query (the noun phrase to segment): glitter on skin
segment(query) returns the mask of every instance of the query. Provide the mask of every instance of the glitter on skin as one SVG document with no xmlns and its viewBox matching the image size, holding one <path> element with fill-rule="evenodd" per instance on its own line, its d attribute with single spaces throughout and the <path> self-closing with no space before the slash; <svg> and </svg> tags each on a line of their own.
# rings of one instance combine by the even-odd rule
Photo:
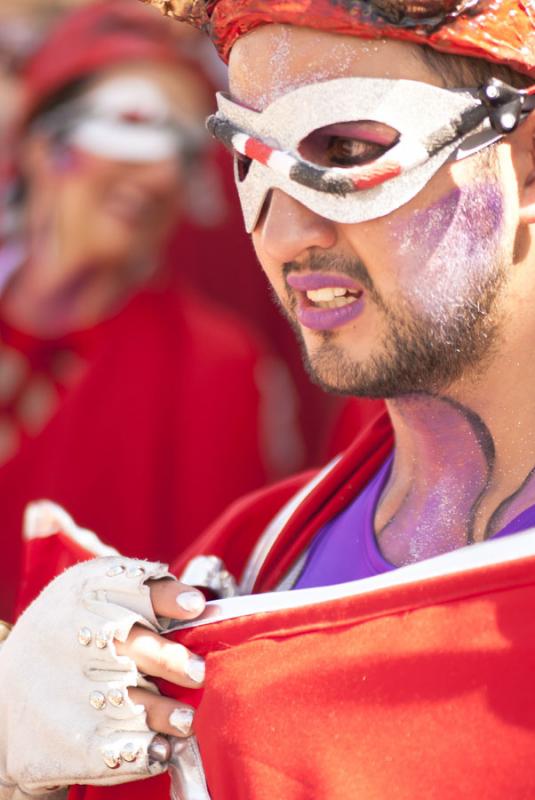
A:
<svg viewBox="0 0 535 800">
<path fill-rule="evenodd" d="M 396 467 L 375 520 L 377 529 L 384 532 L 397 515 L 408 514 L 407 498 L 422 503 L 420 484 L 434 455 L 433 430 L 439 430 L 444 449 L 440 462 L 445 471 L 451 467 L 445 454 L 449 430 L 459 449 L 455 467 L 471 464 L 474 471 L 466 495 L 451 477 L 452 501 L 469 509 L 471 518 L 464 521 L 464 534 L 478 542 L 491 532 L 488 523 L 497 509 L 504 514 L 503 497 L 514 498 L 515 511 L 530 504 L 529 496 L 517 491 L 524 481 L 529 494 L 533 483 L 525 480 L 535 462 L 535 403 L 533 399 L 535 318 L 532 311 L 535 283 L 527 225 L 535 220 L 519 189 L 527 184 L 532 161 L 511 158 L 528 147 L 521 130 L 533 131 L 530 121 L 512 137 L 511 146 L 496 145 L 496 164 L 481 163 L 476 157 L 448 165 L 412 205 L 382 219 L 358 226 L 331 226 L 305 212 L 289 199 L 279 197 L 253 238 L 262 264 L 292 320 L 292 298 L 285 295 L 283 265 L 294 259 L 295 269 L 346 272 L 364 285 L 368 307 L 358 322 L 335 331 L 305 336 L 315 370 L 326 385 L 351 395 L 357 360 L 365 364 L 378 392 L 404 373 L 407 380 L 403 397 L 388 402 L 396 433 Z M 441 83 L 440 75 L 424 66 L 415 49 L 391 41 L 377 48 L 355 38 L 351 45 L 354 56 L 344 74 L 378 78 L 391 66 L 394 77 Z M 337 37 L 324 32 L 318 40 L 308 29 L 293 30 L 284 91 L 314 80 L 309 71 L 327 68 Z M 230 74 L 234 97 L 243 98 L 243 63 L 256 65 L 247 74 L 248 93 L 270 95 L 272 78 L 261 59 L 246 58 L 277 41 L 274 29 L 260 28 L 240 40 L 234 48 Z M 483 365 L 462 335 L 467 321 L 471 330 L 479 328 L 478 343 L 488 357 Z M 401 405 L 405 405 L 405 417 L 418 416 L 417 429 L 422 432 L 429 417 L 429 433 L 421 447 L 402 417 Z M 422 541 L 410 545 L 411 531 L 407 530 L 407 545 L 398 557 L 417 562 Z M 490 431 L 495 457 L 492 465 L 484 460 L 491 449 L 479 447 L 484 429 Z M 408 332 L 422 347 L 399 353 L 399 344 Z M 410 238 L 419 254 L 397 253 Z M 496 272 L 487 292 L 482 293 L 481 279 L 489 276 L 489 270 Z M 451 541 L 455 534 L 445 528 L 447 518 L 443 507 L 441 531 Z M 422 321 L 416 330 L 403 319 L 412 314 Z M 435 282 L 456 306 L 452 315 Z M 450 499 L 437 491 L 434 501 L 439 505 Z M 433 263 L 434 277 L 428 279 L 426 258 Z M 397 356 L 397 373 L 384 371 Z M 441 552 L 444 548 L 436 537 L 431 551 Z M 361 393 L 366 394 L 361 370 L 357 370 Z M 493 342 L 486 341 L 496 330 L 503 335 Z M 315 39 L 304 60 L 297 57 Z M 436 478 L 444 489 L 448 480 L 441 474 Z M 396 322 L 396 336 L 384 337 Z M 442 196 L 442 205 L 424 201 Z M 497 181 L 496 187 L 480 183 L 484 179 Z M 515 427 L 508 431 L 513 408 Z M 455 509 L 449 509 L 451 521 L 457 520 Z M 448 336 L 448 322 L 452 324 L 454 337 Z M 473 360 L 463 370 L 463 357 Z M 335 67 L 329 77 L 341 77 Z M 447 385 L 436 384 L 441 374 Z M 453 185 L 461 188 L 447 197 Z M 444 413 L 443 429 L 437 420 Z M 416 364 L 418 373 L 406 371 Z M 469 193 L 482 188 L 479 197 Z"/>
<path fill-rule="evenodd" d="M 535 465 L 518 490 L 500 504 L 493 514 L 487 526 L 485 538 L 488 538 L 503 529 L 526 509 L 535 504 Z"/>
<path fill-rule="evenodd" d="M 506 255 L 498 245 L 503 217 L 500 192 L 497 188 L 485 184 L 463 190 L 455 190 L 423 211 L 414 212 L 408 219 L 397 221 L 386 247 L 393 279 L 391 296 L 385 297 L 376 288 L 373 278 L 373 264 L 369 268 L 356 257 L 352 259 L 334 254 L 312 252 L 306 262 L 285 264 L 284 272 L 303 269 L 340 272 L 360 282 L 366 291 L 365 302 L 374 307 L 384 321 L 382 340 L 377 342 L 369 356 L 362 362 L 352 358 L 336 332 L 322 332 L 320 345 L 310 355 L 303 342 L 303 352 L 311 378 L 327 389 L 356 396 L 387 398 L 419 392 L 439 393 L 470 369 L 480 369 L 495 342 L 498 326 L 494 308 L 505 279 Z M 469 225 L 465 224 L 474 208 L 486 221 L 483 225 L 486 237 L 479 236 L 478 219 Z M 301 341 L 302 335 L 289 297 L 286 311 Z"/>
<path fill-rule="evenodd" d="M 412 482 L 395 511 L 379 533 L 380 548 L 392 563 L 403 564 L 440 554 L 474 541 L 474 529 L 479 503 L 493 478 L 495 452 L 491 435 L 482 420 L 468 409 L 445 398 L 416 395 L 391 402 L 392 410 L 410 420 L 410 426 L 420 443 L 420 453 L 431 453 L 420 475 L 417 463 L 412 465 Z M 410 306 L 427 314 L 439 330 L 447 330 L 448 316 L 465 312 L 465 287 L 468 277 L 473 288 L 483 281 L 503 232 L 503 210 L 500 191 L 490 184 L 462 191 L 458 188 L 427 209 L 415 212 L 407 223 L 396 221 L 392 234 L 398 245 L 397 280 L 410 289 Z M 535 503 L 535 467 L 517 491 L 498 506 L 485 526 L 483 538 L 488 538 L 502 529 L 525 509 Z M 414 254 L 426 266 L 425 292 L 415 277 Z M 474 316 L 485 314 L 485 307 L 479 302 L 471 306 Z M 395 465 L 390 484 L 396 481 Z"/>
<path fill-rule="evenodd" d="M 411 430 L 418 443 L 420 456 L 427 452 L 430 456 L 408 464 L 409 477 L 408 490 L 399 503 L 398 508 L 378 533 L 379 545 L 383 554 L 390 562 L 398 565 L 410 563 L 451 551 L 473 541 L 473 526 L 479 500 L 487 487 L 492 475 L 495 453 L 491 435 L 481 419 L 467 409 L 449 399 L 415 395 L 392 403 L 396 411 Z M 388 494 L 389 486 L 396 483 L 398 466 L 395 459 L 391 479 L 383 494 Z"/>
<path fill-rule="evenodd" d="M 441 346 L 442 350 L 434 356 L 434 385 L 446 384 L 474 363 L 481 367 L 484 351 L 495 339 L 491 311 L 504 280 L 504 258 L 497 255 L 503 228 L 502 194 L 494 184 L 481 184 L 464 189 L 456 188 L 426 209 L 414 211 L 408 219 L 397 219 L 390 232 L 393 243 L 391 261 L 401 311 L 390 308 L 376 290 L 367 267 L 356 260 L 346 262 L 317 255 L 310 258 L 304 269 L 342 272 L 363 283 L 370 301 L 383 311 L 390 325 L 398 325 L 397 347 L 386 348 L 391 364 L 374 365 L 382 383 L 376 395 L 383 396 L 387 373 L 392 397 L 391 412 L 410 421 L 411 434 L 418 440 L 420 457 L 427 452 L 431 455 L 420 463 L 404 464 L 406 492 L 397 497 L 397 503 L 380 530 L 379 543 L 384 556 L 394 564 L 406 564 L 446 552 L 473 541 L 478 504 L 492 478 L 494 465 L 494 443 L 486 426 L 475 413 L 447 398 L 425 394 L 424 379 L 430 381 L 430 360 L 424 348 Z M 338 368 L 332 386 L 349 385 L 348 393 L 369 393 L 370 383 L 363 389 L 360 365 L 339 365 L 346 357 L 335 343 L 336 336 L 325 335 L 325 346 L 330 350 L 329 371 L 333 372 L 333 352 L 337 352 Z M 412 334 L 419 333 L 420 342 L 403 342 L 402 315 L 421 318 L 416 329 L 412 324 Z M 387 495 L 399 472 L 395 461 L 392 478 L 383 495 Z M 456 341 L 456 355 L 451 362 L 451 337 Z M 299 265 L 287 264 L 284 272 L 299 270 Z M 318 364 L 315 357 L 309 369 L 317 373 Z M 421 359 L 414 356 L 416 346 L 420 348 Z"/>
<path fill-rule="evenodd" d="M 426 314 L 434 324 L 444 325 L 453 313 L 466 311 L 465 305 L 467 286 L 473 292 L 485 279 L 503 228 L 503 210 L 500 190 L 491 183 L 463 189 L 457 187 L 429 208 L 411 213 L 409 221 L 396 221 L 391 235 L 396 245 L 396 282 L 405 287 L 409 307 Z M 421 275 L 420 265 L 425 265 L 425 279 Z M 480 313 L 476 303 L 472 313 Z"/>
<path fill-rule="evenodd" d="M 350 43 L 341 38 L 332 45 L 328 65 L 320 66 L 314 62 L 315 42 L 321 45 L 321 35 L 314 36 L 314 41 L 307 42 L 310 59 L 306 73 L 296 77 L 293 71 L 290 55 L 293 31 L 287 26 L 274 25 L 269 50 L 269 81 L 264 92 L 260 92 L 257 84 L 253 81 L 248 82 L 246 74 L 241 76 L 240 103 L 256 110 L 262 110 L 283 95 L 304 85 L 326 81 L 341 74 L 349 74 L 351 64 L 354 59 L 354 51 Z M 362 51 L 377 50 L 386 40 L 379 40 L 370 47 L 364 47 Z M 301 54 L 306 62 L 305 48 L 301 47 Z"/>
</svg>

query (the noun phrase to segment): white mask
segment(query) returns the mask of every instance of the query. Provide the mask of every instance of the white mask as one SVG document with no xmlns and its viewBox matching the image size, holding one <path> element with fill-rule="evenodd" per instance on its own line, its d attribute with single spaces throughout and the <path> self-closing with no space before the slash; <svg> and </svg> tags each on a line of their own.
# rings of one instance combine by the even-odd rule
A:
<svg viewBox="0 0 535 800">
<path fill-rule="evenodd" d="M 254 231 L 269 191 L 278 188 L 321 216 L 339 223 L 358 223 L 386 215 L 413 199 L 446 161 L 465 157 L 490 144 L 515 127 L 521 115 L 532 108 L 535 98 L 494 81 L 481 89 L 445 89 L 417 81 L 348 77 L 303 86 L 281 96 L 260 112 L 240 106 L 223 94 L 218 95 L 218 113 L 209 119 L 208 126 L 214 136 L 221 140 L 235 152 L 236 181 L 248 232 Z M 358 137 L 342 131 L 372 123 L 389 129 L 391 136 L 387 147 L 372 146 L 373 157 L 358 165 L 340 166 L 326 160 L 327 148 L 314 159 L 319 143 L 337 139 L 362 144 Z M 513 101 L 518 114 L 511 120 L 506 116 Z M 334 136 L 328 130 L 336 125 L 342 132 Z"/>
</svg>

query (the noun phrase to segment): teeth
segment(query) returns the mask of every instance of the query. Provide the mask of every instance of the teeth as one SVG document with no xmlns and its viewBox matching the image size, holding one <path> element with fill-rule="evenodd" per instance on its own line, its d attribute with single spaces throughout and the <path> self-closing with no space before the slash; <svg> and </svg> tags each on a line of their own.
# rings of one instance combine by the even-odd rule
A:
<svg viewBox="0 0 535 800">
<path fill-rule="evenodd" d="M 337 298 L 345 296 L 348 290 L 341 287 L 328 287 L 306 292 L 307 297 L 310 301 L 315 303 L 322 302 L 329 302 Z"/>
<path fill-rule="evenodd" d="M 358 295 L 345 288 L 339 287 L 327 287 L 319 289 L 306 291 L 306 295 L 309 301 L 322 308 L 337 308 L 354 302 L 358 297 Z"/>
</svg>

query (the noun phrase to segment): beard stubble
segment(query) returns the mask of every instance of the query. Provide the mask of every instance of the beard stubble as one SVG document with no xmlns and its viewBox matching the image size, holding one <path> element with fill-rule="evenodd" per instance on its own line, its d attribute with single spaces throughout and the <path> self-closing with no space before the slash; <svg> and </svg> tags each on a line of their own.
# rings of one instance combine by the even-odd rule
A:
<svg viewBox="0 0 535 800">
<path fill-rule="evenodd" d="M 373 303 L 383 320 L 385 331 L 374 351 L 364 360 L 353 360 L 339 342 L 336 330 L 318 332 L 319 344 L 311 354 L 307 348 L 291 300 L 286 307 L 275 295 L 276 301 L 296 332 L 301 347 L 305 367 L 312 381 L 327 391 L 349 396 L 388 399 L 419 393 L 440 394 L 463 376 L 480 374 L 495 350 L 499 337 L 498 299 L 507 274 L 503 258 L 496 251 L 494 263 L 489 264 L 485 275 L 474 282 L 467 281 L 466 291 L 449 314 L 442 314 L 439 326 L 429 315 L 415 309 L 408 297 L 396 308 L 386 302 L 376 288 L 365 264 L 360 260 L 312 252 L 305 263 L 290 262 L 284 265 L 284 273 L 304 271 L 345 274 L 359 282 L 366 291 L 366 301 Z"/>
</svg>

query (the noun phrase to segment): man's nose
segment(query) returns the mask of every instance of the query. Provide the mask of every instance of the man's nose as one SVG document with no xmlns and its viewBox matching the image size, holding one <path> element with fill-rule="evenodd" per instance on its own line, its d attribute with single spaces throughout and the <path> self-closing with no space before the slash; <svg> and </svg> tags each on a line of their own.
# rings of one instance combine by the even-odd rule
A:
<svg viewBox="0 0 535 800">
<path fill-rule="evenodd" d="M 334 223 L 318 215 L 304 206 L 298 201 L 278 189 L 273 189 L 268 207 L 257 231 L 261 248 L 270 258 L 278 262 L 283 263 L 296 260 L 302 253 L 313 247 L 325 249 L 331 248 L 337 242 L 337 231 Z"/>
</svg>

